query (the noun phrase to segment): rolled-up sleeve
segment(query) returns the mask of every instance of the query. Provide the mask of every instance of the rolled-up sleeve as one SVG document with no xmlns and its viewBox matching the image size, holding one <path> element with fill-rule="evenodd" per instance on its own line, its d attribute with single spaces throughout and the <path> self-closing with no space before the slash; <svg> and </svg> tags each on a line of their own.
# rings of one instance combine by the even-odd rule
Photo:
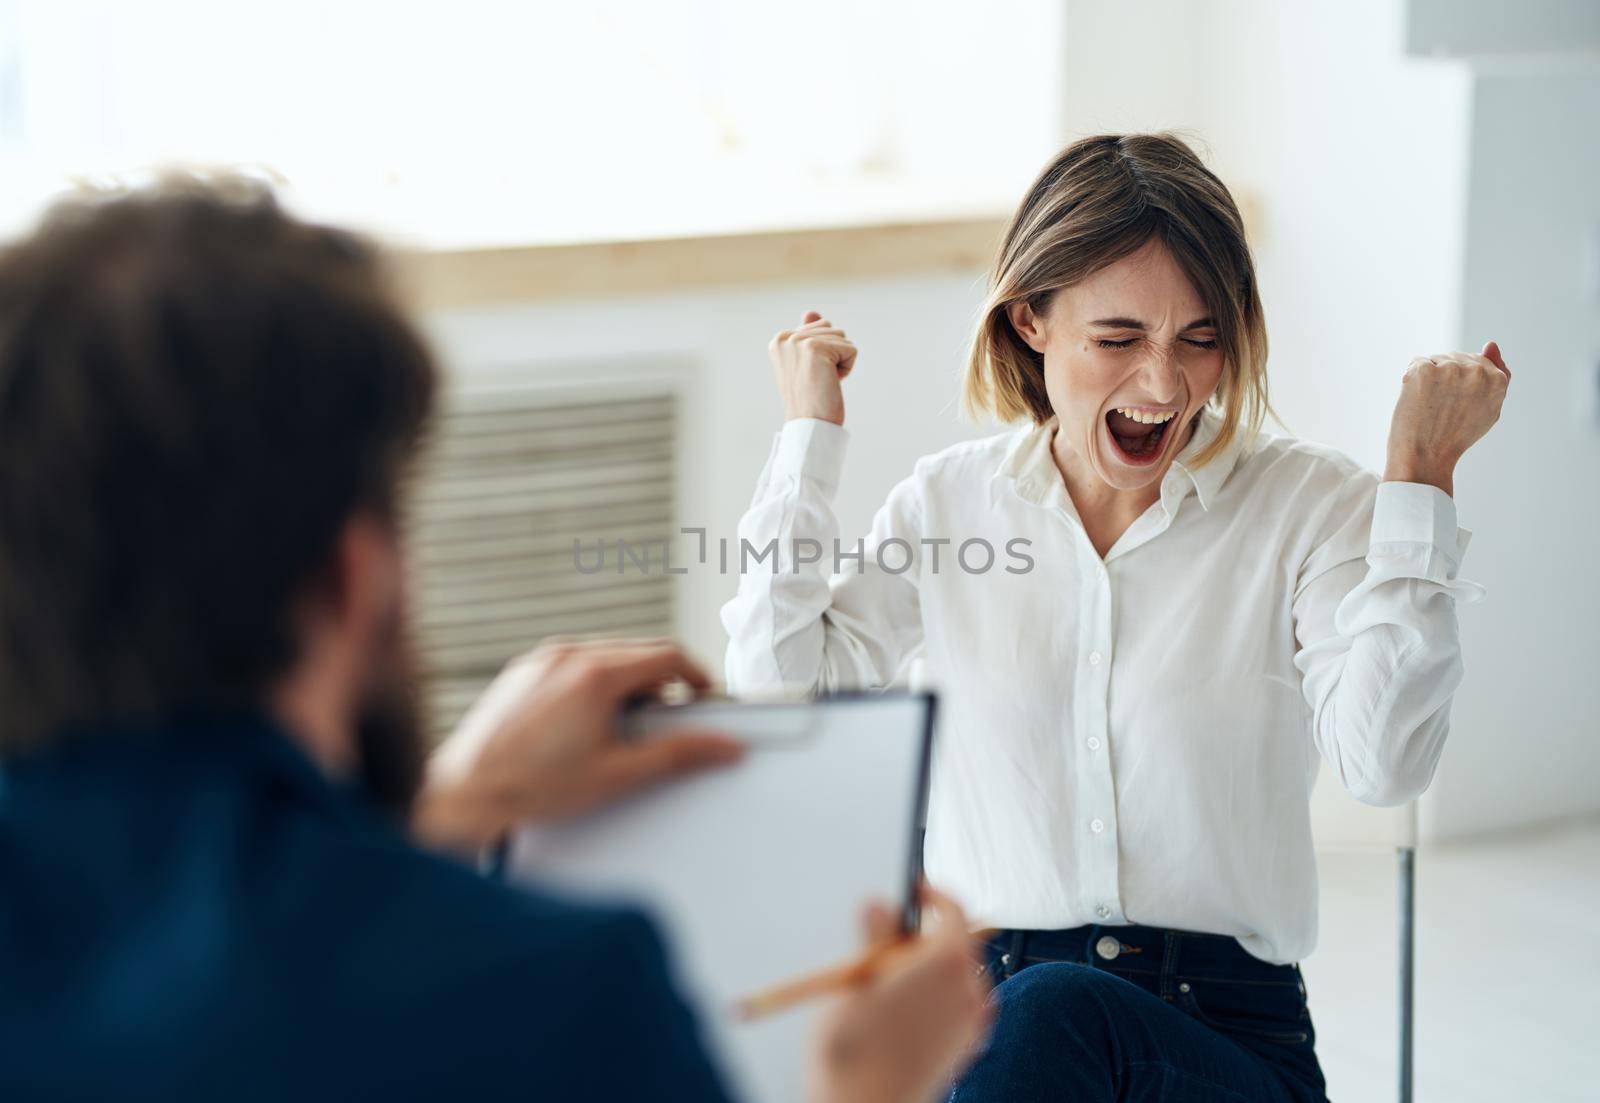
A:
<svg viewBox="0 0 1600 1103">
<path fill-rule="evenodd" d="M 1312 548 L 1300 569 L 1293 606 L 1297 650 L 1295 661 L 1314 720 L 1313 733 L 1318 750 L 1353 797 L 1373 805 L 1397 805 L 1418 796 L 1430 784 L 1448 734 L 1450 701 L 1463 676 L 1456 610 L 1457 602 L 1481 600 L 1483 588 L 1458 577 L 1470 533 L 1458 527 L 1454 500 L 1435 486 L 1379 481 L 1362 471 L 1348 478 L 1331 500 Z"/>
</svg>

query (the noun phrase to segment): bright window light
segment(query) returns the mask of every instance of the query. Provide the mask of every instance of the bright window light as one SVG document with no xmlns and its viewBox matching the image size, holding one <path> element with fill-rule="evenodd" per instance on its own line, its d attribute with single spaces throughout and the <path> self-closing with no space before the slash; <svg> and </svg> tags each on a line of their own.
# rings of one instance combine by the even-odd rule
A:
<svg viewBox="0 0 1600 1103">
<path fill-rule="evenodd" d="M 1061 135 L 1060 61 L 1064 38 L 1061 0 L 809 0 L 805 5 L 746 0 L 617 0 L 571 3 L 448 2 L 148 0 L 134 4 L 51 0 L 0 0 L 0 233 L 13 233 L 74 180 L 127 179 L 168 164 L 244 166 L 273 177 L 296 209 L 419 244 L 443 247 L 688 235 L 997 213 L 1013 202 Z"/>
</svg>

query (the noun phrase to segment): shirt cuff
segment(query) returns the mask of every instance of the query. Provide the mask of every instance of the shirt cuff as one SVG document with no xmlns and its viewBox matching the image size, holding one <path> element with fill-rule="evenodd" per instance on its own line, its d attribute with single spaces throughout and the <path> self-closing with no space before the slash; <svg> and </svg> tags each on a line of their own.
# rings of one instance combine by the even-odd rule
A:
<svg viewBox="0 0 1600 1103">
<path fill-rule="evenodd" d="M 782 478 L 791 477 L 811 479 L 830 495 L 837 489 L 849 436 L 843 426 L 811 417 L 787 420 L 776 436 L 769 462 L 769 477 Z"/>
<path fill-rule="evenodd" d="M 1428 544 L 1435 548 L 1449 560 L 1453 569 L 1459 567 L 1471 534 L 1458 526 L 1455 500 L 1442 490 L 1429 484 L 1385 481 L 1377 489 L 1370 539 L 1371 546 L 1390 543 Z"/>
</svg>

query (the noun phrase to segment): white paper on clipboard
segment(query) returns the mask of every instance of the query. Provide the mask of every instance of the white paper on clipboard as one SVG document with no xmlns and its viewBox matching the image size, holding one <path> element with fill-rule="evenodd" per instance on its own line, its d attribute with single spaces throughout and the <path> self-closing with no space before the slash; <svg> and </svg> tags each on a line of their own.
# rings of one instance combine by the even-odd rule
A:
<svg viewBox="0 0 1600 1103">
<path fill-rule="evenodd" d="M 861 950 L 860 907 L 869 898 L 905 907 L 920 873 L 921 831 L 933 727 L 934 697 L 927 693 L 890 692 L 823 697 L 807 703 L 752 703 L 718 700 L 648 708 L 633 715 L 642 735 L 683 725 L 722 730 L 744 740 L 751 749 L 738 764 L 666 786 L 575 824 L 525 829 L 514 837 L 508 857 L 508 875 L 580 896 L 643 903 L 661 924 L 683 988 L 741 1099 L 778 1101 L 802 1098 L 805 1052 L 819 1009 L 814 1005 L 752 1023 L 735 1022 L 729 1012 L 735 1000 L 779 981 L 835 963 Z"/>
</svg>

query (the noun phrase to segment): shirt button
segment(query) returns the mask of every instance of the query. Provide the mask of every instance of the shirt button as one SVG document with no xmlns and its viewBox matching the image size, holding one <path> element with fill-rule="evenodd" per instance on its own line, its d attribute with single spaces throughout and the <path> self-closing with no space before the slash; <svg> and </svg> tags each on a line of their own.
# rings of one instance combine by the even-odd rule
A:
<svg viewBox="0 0 1600 1103">
<path fill-rule="evenodd" d="M 1120 953 L 1120 943 L 1115 937 L 1106 936 L 1099 939 L 1096 944 L 1096 953 L 1105 960 L 1114 960 Z"/>
<path fill-rule="evenodd" d="M 1090 736 L 1087 741 L 1087 745 L 1090 750 L 1097 750 L 1101 747 L 1101 742 L 1099 738 L 1094 736 Z"/>
<path fill-rule="evenodd" d="M 1103 657 L 1101 652 L 1097 651 L 1092 651 L 1088 657 L 1089 663 L 1096 666 L 1100 664 Z"/>
<path fill-rule="evenodd" d="M 1097 834 L 1103 832 L 1105 825 L 1101 819 L 1096 818 L 1091 821 L 1090 825 L 1091 831 Z"/>
<path fill-rule="evenodd" d="M 1106 905 L 1103 904 L 1096 907 L 1095 912 L 1098 917 L 1102 919 L 1107 918 L 1111 915 L 1111 909 Z"/>
</svg>

